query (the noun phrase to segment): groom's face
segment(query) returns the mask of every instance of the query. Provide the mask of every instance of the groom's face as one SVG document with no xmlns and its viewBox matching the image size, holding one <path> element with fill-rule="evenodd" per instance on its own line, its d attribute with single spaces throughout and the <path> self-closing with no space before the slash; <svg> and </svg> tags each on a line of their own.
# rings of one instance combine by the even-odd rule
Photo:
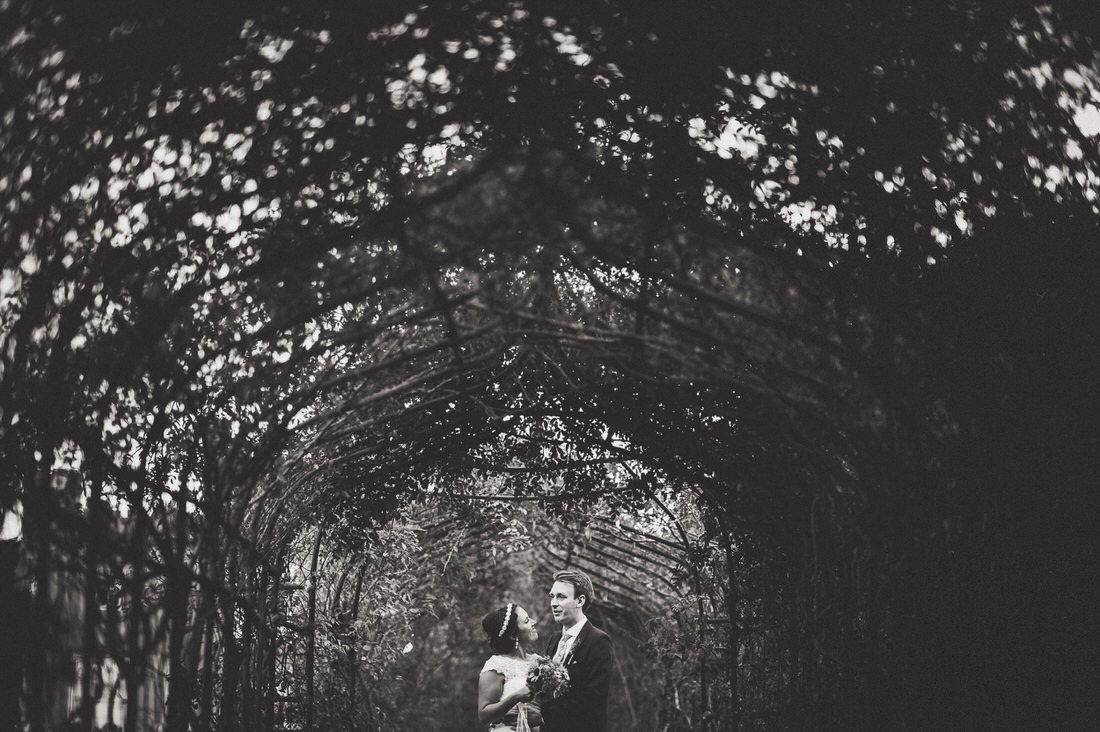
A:
<svg viewBox="0 0 1100 732">
<path fill-rule="evenodd" d="M 555 581 L 550 591 L 550 608 L 555 621 L 564 627 L 568 627 L 579 621 L 582 616 L 583 599 L 579 602 L 575 595 L 575 587 L 570 583 Z"/>
</svg>

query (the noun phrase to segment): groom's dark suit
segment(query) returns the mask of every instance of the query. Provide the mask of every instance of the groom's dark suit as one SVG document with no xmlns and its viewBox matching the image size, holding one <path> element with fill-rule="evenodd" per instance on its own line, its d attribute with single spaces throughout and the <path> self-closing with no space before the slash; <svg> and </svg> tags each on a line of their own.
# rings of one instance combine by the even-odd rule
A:
<svg viewBox="0 0 1100 732">
<path fill-rule="evenodd" d="M 583 626 L 565 658 L 565 664 L 570 676 L 570 691 L 558 699 L 540 699 L 543 721 L 542 732 L 605 732 L 607 725 L 607 704 L 613 655 L 613 645 L 609 636 L 601 630 L 593 626 L 589 619 Z M 553 657 L 562 634 L 560 630 L 550 638 L 546 655 Z"/>
</svg>

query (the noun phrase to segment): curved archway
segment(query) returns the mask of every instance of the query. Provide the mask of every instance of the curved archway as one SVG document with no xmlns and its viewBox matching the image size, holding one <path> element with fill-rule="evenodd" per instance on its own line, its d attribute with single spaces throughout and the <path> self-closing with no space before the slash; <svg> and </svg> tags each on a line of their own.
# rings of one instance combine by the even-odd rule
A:
<svg viewBox="0 0 1100 732">
<path fill-rule="evenodd" d="M 516 547 L 532 567 L 575 562 L 597 574 L 625 636 L 656 616 L 645 661 L 669 673 L 645 697 L 670 728 L 863 726 L 934 718 L 916 688 L 943 700 L 944 720 L 986 689 L 975 681 L 947 690 L 933 663 L 961 637 L 935 627 L 939 617 L 975 620 L 1011 582 L 992 568 L 1025 567 L 1033 578 L 1062 548 L 1056 529 L 1079 522 L 1063 506 L 1093 506 L 1070 470 L 1047 472 L 1048 456 L 1091 468 L 1027 423 L 1029 416 L 1088 455 L 1095 424 L 1045 373 L 1082 375 L 1014 340 L 1095 304 L 1079 284 L 1094 268 L 1095 147 L 1064 105 L 1091 115 L 1089 47 L 1052 8 L 889 8 L 870 19 L 846 2 L 806 15 L 772 4 L 792 34 L 757 34 L 759 11 L 710 3 L 714 24 L 666 11 L 462 2 L 417 6 L 228 8 L 199 19 L 176 7 L 87 11 L 33 3 L 0 7 L 18 33 L 0 47 L 20 107 L 0 135 L 4 191 L 0 416 L 0 507 L 23 510 L 23 536 L 5 546 L 5 578 L 27 604 L 4 609 L 46 641 L 11 651 L 25 662 L 0 702 L 26 694 L 28 724 L 37 732 L 71 717 L 98 721 L 107 661 L 120 668 L 108 706 L 128 727 L 272 728 L 281 713 L 317 729 L 323 713 L 361 710 L 379 728 L 416 709 L 395 670 L 416 660 L 403 651 L 437 578 L 456 571 L 454 545 L 473 553 L 477 578 L 499 571 L 533 594 L 538 581 L 490 558 Z M 431 602 L 454 611 L 500 601 L 506 587 L 453 580 Z M 821 27 L 852 40 L 852 63 L 826 64 Z M 1009 335 L 986 342 L 981 314 L 1012 303 Z M 1048 521 L 1022 549 L 1005 547 L 1036 508 Z M 661 66 L 683 56 L 700 64 L 699 76 L 677 84 Z M 1023 305 L 973 286 L 986 278 L 1036 296 Z M 885 60 L 881 37 L 910 38 L 914 26 L 937 29 Z M 1013 485 L 1014 468 L 1059 497 L 1048 505 Z M 1046 239 L 1065 240 L 1043 269 L 1024 251 Z M 937 79 L 959 76 L 983 94 L 941 96 Z M 1073 342 L 1094 342 L 1087 323 L 1050 352 L 1077 356 Z M 956 586 L 974 582 L 960 609 L 937 576 L 943 568 Z M 1019 397 L 1036 383 L 1048 387 L 1050 410 Z M 488 527 L 449 546 L 443 528 Z M 377 694 L 365 705 L 356 678 L 367 668 Z M 321 688 L 340 693 L 348 705 L 321 710 Z M 1054 595 L 1067 618 L 1076 607 L 1064 583 Z M 973 456 L 1016 450 L 1004 467 Z M 920 112 L 895 127 L 899 99 Z M 1002 171 L 1048 171 L 1039 184 Z M 990 388 L 967 370 L 1001 376 Z M 1079 561 L 1066 576 L 1090 576 Z"/>
<path fill-rule="evenodd" d="M 857 456 L 853 441 L 867 412 L 881 407 L 857 374 L 861 355 L 843 344 L 833 309 L 813 305 L 829 301 L 830 282 L 781 256 L 679 224 L 645 233 L 674 260 L 686 246 L 694 273 L 633 265 L 629 251 L 639 225 L 626 226 L 615 239 L 599 240 L 532 204 L 549 198 L 618 209 L 590 225 L 595 231 L 642 215 L 606 192 L 586 193 L 576 187 L 577 173 L 556 152 L 543 155 L 522 147 L 513 155 L 461 163 L 448 176 L 449 194 L 439 194 L 378 244 L 352 239 L 340 255 L 345 282 L 370 282 L 371 302 L 389 302 L 394 320 L 337 290 L 342 307 L 313 330 L 314 349 L 332 364 L 302 388 L 313 402 L 288 426 L 286 447 L 257 480 L 242 522 L 254 527 L 260 556 L 279 555 L 311 525 L 315 542 L 297 548 L 307 575 L 314 576 L 323 538 L 346 552 L 371 543 L 381 521 L 413 502 L 430 501 L 531 502 L 553 519 L 584 527 L 595 505 L 613 519 L 642 516 L 680 548 L 673 555 L 636 562 L 620 545 L 598 537 L 585 545 L 587 559 L 545 551 L 532 558 L 537 564 L 572 561 L 596 572 L 621 610 L 635 613 L 645 598 L 631 598 L 631 582 L 645 595 L 647 565 L 676 562 L 680 576 L 663 578 L 670 590 L 694 596 L 695 634 L 707 628 L 723 637 L 711 650 L 712 674 L 729 684 L 743 647 L 744 594 L 757 603 L 762 586 L 728 569 L 739 561 L 757 571 L 780 558 L 821 553 L 856 502 L 860 465 L 875 458 L 865 444 Z M 452 248 L 435 238 L 457 220 L 469 228 Z M 303 289 L 306 298 L 329 296 L 329 279 L 317 276 Z M 698 535 L 691 542 L 676 523 L 682 510 L 696 516 Z M 304 628 L 316 625 L 317 597 L 307 596 Z M 538 231 L 501 226 L 499 220 L 541 222 Z M 691 719 L 716 713 L 707 692 Z M 456 219 L 455 210 L 488 216 L 490 221 Z M 736 692 L 729 691 L 723 715 L 736 713 Z M 647 609 L 659 614 L 676 603 L 662 600 Z M 473 204 L 492 194 L 491 210 Z M 376 271 L 401 273 L 379 283 Z M 435 258 L 429 268 L 420 263 L 429 249 Z M 788 578 L 795 588 L 815 577 Z"/>
</svg>

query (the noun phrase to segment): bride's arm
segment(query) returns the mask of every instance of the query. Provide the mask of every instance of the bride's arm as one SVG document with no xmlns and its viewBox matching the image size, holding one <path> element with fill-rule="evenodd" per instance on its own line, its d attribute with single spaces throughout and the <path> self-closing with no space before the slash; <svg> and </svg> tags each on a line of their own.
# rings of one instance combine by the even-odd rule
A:
<svg viewBox="0 0 1100 732">
<path fill-rule="evenodd" d="M 530 691 L 526 685 L 521 687 L 506 697 L 502 697 L 504 682 L 504 676 L 494 671 L 486 671 L 479 676 L 478 703 L 478 712 L 479 720 L 484 723 L 491 723 L 501 720 L 518 703 L 527 699 L 530 695 Z"/>
</svg>

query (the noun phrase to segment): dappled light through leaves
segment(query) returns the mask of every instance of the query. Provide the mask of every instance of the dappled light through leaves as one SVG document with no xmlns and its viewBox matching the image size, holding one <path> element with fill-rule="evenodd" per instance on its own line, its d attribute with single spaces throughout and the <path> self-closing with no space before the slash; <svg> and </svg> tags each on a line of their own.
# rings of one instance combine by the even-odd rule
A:
<svg viewBox="0 0 1100 732">
<path fill-rule="evenodd" d="M 552 570 L 580 566 L 597 580 L 596 617 L 616 640 L 613 730 L 964 729 L 976 718 L 996 727 L 1065 727 L 1097 677 L 1081 650 L 1098 636 L 1079 590 L 1096 578 L 1096 404 L 1100 100 L 1096 18 L 1073 2 L 796 3 L 602 4 L 548 1 L 191 6 L 165 3 L 81 5 L 0 1 L 0 495 L 5 625 L 34 631 L 4 640 L 0 727 L 167 729 L 476 729 L 477 619 L 508 600 L 541 615 Z"/>
</svg>

